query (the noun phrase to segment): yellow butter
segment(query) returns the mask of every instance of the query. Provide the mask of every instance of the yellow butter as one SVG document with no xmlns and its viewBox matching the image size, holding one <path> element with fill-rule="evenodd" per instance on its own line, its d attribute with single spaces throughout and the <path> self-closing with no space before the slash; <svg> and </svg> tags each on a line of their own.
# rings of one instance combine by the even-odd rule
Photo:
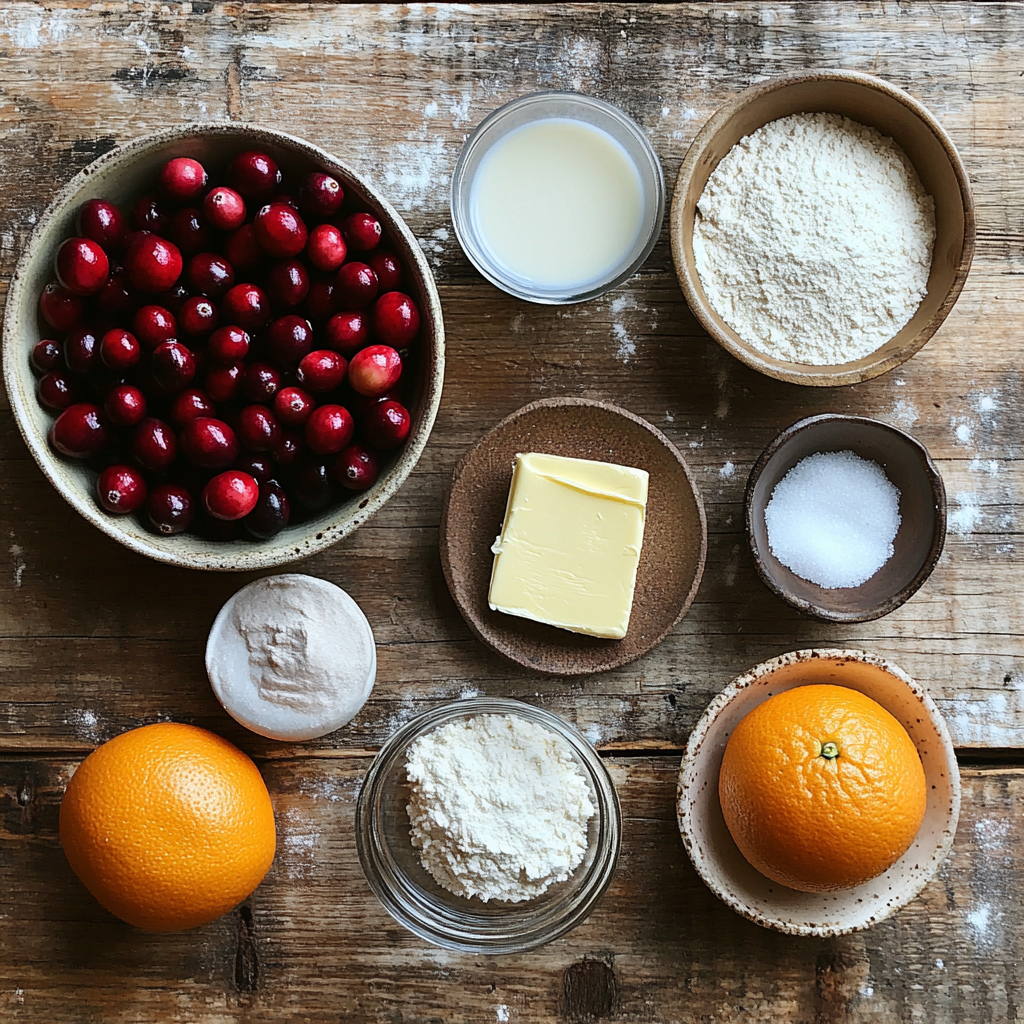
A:
<svg viewBox="0 0 1024 1024">
<path fill-rule="evenodd" d="M 628 628 L 643 537 L 648 486 L 648 472 L 615 464 L 536 453 L 518 454 L 502 529 L 491 550 L 495 554 L 488 597 L 491 609 L 593 636 L 621 639 Z"/>
</svg>

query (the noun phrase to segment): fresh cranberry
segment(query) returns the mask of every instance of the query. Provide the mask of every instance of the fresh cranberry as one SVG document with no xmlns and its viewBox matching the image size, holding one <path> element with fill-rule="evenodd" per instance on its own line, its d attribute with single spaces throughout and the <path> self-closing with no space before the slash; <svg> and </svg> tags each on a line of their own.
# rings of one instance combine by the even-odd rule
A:
<svg viewBox="0 0 1024 1024">
<path fill-rule="evenodd" d="M 376 249 L 367 255 L 366 261 L 377 275 L 380 289 L 385 292 L 397 289 L 401 282 L 402 276 L 402 267 L 397 257 L 391 251 Z"/>
<path fill-rule="evenodd" d="M 349 381 L 354 390 L 367 397 L 379 397 L 388 392 L 398 381 L 402 371 L 402 358 L 395 349 L 386 345 L 371 345 L 361 350 L 354 355 L 349 366 Z"/>
<path fill-rule="evenodd" d="M 164 484 L 153 489 L 146 504 L 147 514 L 155 530 L 164 535 L 173 535 L 187 530 L 192 523 L 195 513 L 195 506 L 191 493 L 184 487 L 174 484 Z"/>
<path fill-rule="evenodd" d="M 110 438 L 110 430 L 104 415 L 99 407 L 91 403 L 77 403 L 68 407 L 59 415 L 50 428 L 49 439 L 52 446 L 62 454 L 75 458 L 88 458 L 98 453 Z"/>
<path fill-rule="evenodd" d="M 347 255 L 347 246 L 340 230 L 333 225 L 324 223 L 317 226 L 310 232 L 307 248 L 307 256 L 310 262 L 319 270 L 329 272 L 337 270 L 344 262 Z"/>
<path fill-rule="evenodd" d="M 287 468 L 293 465 L 297 460 L 304 447 L 304 442 L 299 435 L 290 431 L 283 431 L 271 453 L 275 461 L 279 466 Z"/>
<path fill-rule="evenodd" d="M 397 349 L 405 347 L 415 340 L 420 324 L 420 313 L 414 301 L 404 293 L 393 291 L 381 296 L 374 305 L 371 316 L 371 326 L 378 340 Z"/>
<path fill-rule="evenodd" d="M 296 256 L 305 248 L 308 235 L 306 225 L 296 211 L 289 205 L 277 201 L 266 205 L 259 210 L 253 222 L 256 239 L 268 254 L 277 258 L 286 258 Z"/>
<path fill-rule="evenodd" d="M 125 267 L 132 283 L 138 290 L 149 293 L 164 292 L 172 287 L 181 274 L 183 265 L 181 254 L 174 244 L 154 234 L 137 235 L 129 246 L 125 256 Z"/>
<path fill-rule="evenodd" d="M 172 158 L 161 168 L 158 181 L 163 192 L 176 202 L 186 203 L 198 198 L 205 188 L 208 178 L 205 168 L 197 160 L 187 157 Z"/>
<path fill-rule="evenodd" d="M 140 362 L 142 348 L 132 333 L 119 328 L 115 328 L 105 333 L 100 342 L 99 352 L 102 362 L 110 369 L 121 374 Z"/>
<path fill-rule="evenodd" d="M 46 373 L 59 368 L 64 364 L 62 349 L 55 340 L 44 339 L 38 342 L 33 348 L 30 359 L 33 367 L 40 373 Z"/>
<path fill-rule="evenodd" d="M 357 443 L 349 445 L 339 453 L 333 465 L 333 477 L 347 489 L 355 491 L 364 491 L 373 485 L 378 478 L 379 466 L 376 455 L 369 449 Z"/>
<path fill-rule="evenodd" d="M 166 236 L 170 231 L 174 220 L 170 210 L 161 198 L 154 194 L 147 194 L 139 199 L 133 207 L 130 217 L 131 226 L 135 232 L 149 232 L 161 236 Z M 130 246 L 133 239 L 129 236 L 127 241 Z"/>
<path fill-rule="evenodd" d="M 308 319 L 314 323 L 321 323 L 337 312 L 340 298 L 340 294 L 333 280 L 316 280 L 310 286 L 305 304 L 305 311 Z"/>
<path fill-rule="evenodd" d="M 276 481 L 262 481 L 260 486 L 258 499 L 253 509 L 246 517 L 243 524 L 247 532 L 254 538 L 265 540 L 275 536 L 288 525 L 290 518 L 290 505 L 286 492 Z"/>
<path fill-rule="evenodd" d="M 349 358 L 369 341 L 369 333 L 367 320 L 363 313 L 358 311 L 337 313 L 329 319 L 324 330 L 324 339 L 327 346 Z"/>
<path fill-rule="evenodd" d="M 83 328 L 73 331 L 66 336 L 64 343 L 64 358 L 69 369 L 75 374 L 87 374 L 99 364 L 99 341 L 96 336 L 91 330 Z"/>
<path fill-rule="evenodd" d="M 181 443 L 184 454 L 193 465 L 208 469 L 222 469 L 232 464 L 239 455 L 239 444 L 234 430 L 222 420 L 210 417 L 198 417 L 184 425 L 181 434 Z"/>
<path fill-rule="evenodd" d="M 336 453 L 348 445 L 354 433 L 354 422 L 349 411 L 342 406 L 334 404 L 327 404 L 316 408 L 304 426 L 304 436 L 307 444 L 313 452 L 323 455 Z"/>
<path fill-rule="evenodd" d="M 333 496 L 332 480 L 327 465 L 320 460 L 303 460 L 296 465 L 289 477 L 289 490 L 296 503 L 306 511 L 313 513 L 321 511 L 330 504 Z"/>
<path fill-rule="evenodd" d="M 84 311 L 82 300 L 57 283 L 50 283 L 45 286 L 40 296 L 40 312 L 47 324 L 57 331 L 68 332 L 81 325 Z"/>
<path fill-rule="evenodd" d="M 273 463 L 268 455 L 251 452 L 245 452 L 236 460 L 232 468 L 240 470 L 254 477 L 261 486 L 269 481 L 274 475 Z"/>
<path fill-rule="evenodd" d="M 239 412 L 236 427 L 238 437 L 243 447 L 251 451 L 262 452 L 272 450 L 281 434 L 281 427 L 271 410 L 265 405 L 254 404 L 245 407 Z"/>
<path fill-rule="evenodd" d="M 203 489 L 202 500 L 208 513 L 218 519 L 232 521 L 241 519 L 248 515 L 256 505 L 259 495 L 259 485 L 251 475 L 237 470 L 228 470 L 212 478 Z"/>
<path fill-rule="evenodd" d="M 147 495 L 147 486 L 143 475 L 135 468 L 125 465 L 113 465 L 103 470 L 99 475 L 97 489 L 99 502 L 106 511 L 116 514 L 127 514 L 136 511 L 145 502 Z"/>
<path fill-rule="evenodd" d="M 280 203 L 289 206 L 296 212 L 300 212 L 300 205 L 298 197 L 290 193 L 282 192 L 271 198 L 274 203 Z"/>
<path fill-rule="evenodd" d="M 196 360 L 190 349 L 178 342 L 170 341 L 160 344 L 152 353 L 150 366 L 153 377 L 159 387 L 166 393 L 172 393 L 180 390 L 190 383 L 196 372 Z"/>
<path fill-rule="evenodd" d="M 382 233 L 381 223 L 371 214 L 364 212 L 359 212 L 351 215 L 344 220 L 342 227 L 345 239 L 350 248 L 358 252 L 368 252 L 373 249 L 379 244 Z"/>
<path fill-rule="evenodd" d="M 79 400 L 78 388 L 72 378 L 66 373 L 60 370 L 54 370 L 41 377 L 37 386 L 37 392 L 39 400 L 45 407 L 61 412 Z"/>
<path fill-rule="evenodd" d="M 235 273 L 230 263 L 216 253 L 202 252 L 192 257 L 187 268 L 187 280 L 193 291 L 214 298 L 219 297 L 230 289 L 235 284 Z"/>
<path fill-rule="evenodd" d="M 111 202 L 99 199 L 91 199 L 83 203 L 77 214 L 76 223 L 79 234 L 96 242 L 108 253 L 120 253 L 124 248 L 128 232 L 128 225 L 120 210 Z"/>
<path fill-rule="evenodd" d="M 108 279 L 110 271 L 108 258 L 101 246 L 90 238 L 74 237 L 66 240 L 59 249 L 55 260 L 56 272 L 59 283 L 73 295 L 84 296 L 93 295 L 99 292 Z"/>
<path fill-rule="evenodd" d="M 109 420 L 115 425 L 121 427 L 127 427 L 137 425 L 146 416 L 147 404 L 144 394 L 138 387 L 128 384 L 118 384 L 113 387 L 107 395 L 104 404 L 104 409 Z"/>
<path fill-rule="evenodd" d="M 235 157 L 228 166 L 227 173 L 228 184 L 246 199 L 263 198 L 279 185 L 281 180 L 281 173 L 276 163 L 269 155 L 256 151 L 246 151 Z"/>
<path fill-rule="evenodd" d="M 346 358 L 331 350 L 317 350 L 307 354 L 300 362 L 297 371 L 297 377 L 300 384 L 312 393 L 325 393 L 339 386 L 344 381 L 348 364 Z"/>
<path fill-rule="evenodd" d="M 246 215 L 246 207 L 243 197 L 236 191 L 226 186 L 220 186 L 211 190 L 204 199 L 203 210 L 207 221 L 215 228 L 226 231 L 232 231 L 240 227 L 244 223 Z"/>
<path fill-rule="evenodd" d="M 287 426 L 296 427 L 302 427 L 309 418 L 316 406 L 316 402 L 308 393 L 297 387 L 288 387 L 280 390 L 274 397 L 274 410 L 278 420 Z"/>
<path fill-rule="evenodd" d="M 223 297 L 220 304 L 220 313 L 224 322 L 238 325 L 251 333 L 258 330 L 266 324 L 271 314 L 270 300 L 264 291 L 255 284 L 244 283 L 233 286 Z"/>
<path fill-rule="evenodd" d="M 247 274 L 259 268 L 264 262 L 266 255 L 256 238 L 252 224 L 244 224 L 229 236 L 224 245 L 224 254 L 238 274 Z"/>
<path fill-rule="evenodd" d="M 352 262 L 344 265 L 339 270 L 335 280 L 342 308 L 346 310 L 361 309 L 373 301 L 378 291 L 378 282 L 376 274 L 366 263 Z"/>
<path fill-rule="evenodd" d="M 224 365 L 234 364 L 243 360 L 249 352 L 250 340 L 248 333 L 238 327 L 229 325 L 218 329 L 212 333 L 207 343 L 207 354 L 213 362 Z"/>
<path fill-rule="evenodd" d="M 154 296 L 156 303 L 161 305 L 175 315 L 179 313 L 182 306 L 189 296 L 189 291 L 182 281 L 179 280 L 167 290 Z"/>
<path fill-rule="evenodd" d="M 293 260 L 275 263 L 266 276 L 266 289 L 273 303 L 281 308 L 290 308 L 296 306 L 306 298 L 310 288 L 310 280 L 308 272 L 301 262 Z"/>
<path fill-rule="evenodd" d="M 174 397 L 170 407 L 170 416 L 172 423 L 181 430 L 186 424 L 199 417 L 213 418 L 216 412 L 213 402 L 203 390 L 191 388 L 181 392 Z"/>
<path fill-rule="evenodd" d="M 297 315 L 290 314 L 279 318 L 271 323 L 266 333 L 267 350 L 274 361 L 284 367 L 296 367 L 300 361 L 313 347 L 313 328 L 307 320 Z"/>
<path fill-rule="evenodd" d="M 344 198 L 344 192 L 339 182 L 334 178 L 322 172 L 311 172 L 306 178 L 300 191 L 300 199 L 303 210 L 316 217 L 325 218 L 334 214 L 342 205 Z"/>
<path fill-rule="evenodd" d="M 139 308 L 133 317 L 132 328 L 137 339 L 146 347 L 150 349 L 156 348 L 159 344 L 176 339 L 178 327 L 175 317 L 169 310 L 157 305 L 146 305 Z"/>
<path fill-rule="evenodd" d="M 400 402 L 389 400 L 377 404 L 368 411 L 362 422 L 362 428 L 365 438 L 373 447 L 385 450 L 391 450 L 399 447 L 406 439 L 411 429 L 411 419 L 408 411 Z"/>
<path fill-rule="evenodd" d="M 206 391 L 214 402 L 230 402 L 240 393 L 244 369 L 241 363 L 226 367 L 214 366 L 206 373 L 204 383 Z"/>
<path fill-rule="evenodd" d="M 216 307 L 206 296 L 192 296 L 183 303 L 179 312 L 179 319 L 181 327 L 185 334 L 195 337 L 203 337 L 215 329 L 219 321 L 219 315 Z"/>
<path fill-rule="evenodd" d="M 193 207 L 184 207 L 174 214 L 170 231 L 170 236 L 182 252 L 192 254 L 208 249 L 213 243 L 213 233 L 199 210 Z"/>
<path fill-rule="evenodd" d="M 133 460 L 144 469 L 156 473 L 164 472 L 174 461 L 177 453 L 178 443 L 172 428 L 161 420 L 150 417 L 139 422 L 131 436 L 130 447 Z"/>
<path fill-rule="evenodd" d="M 281 386 L 281 376 L 275 368 L 266 363 L 254 362 L 245 367 L 242 377 L 241 390 L 246 399 L 253 403 L 266 403 L 271 401 Z"/>
<path fill-rule="evenodd" d="M 116 267 L 111 270 L 109 278 L 96 296 L 96 307 L 102 313 L 113 318 L 119 318 L 135 306 L 137 299 L 137 293 L 131 284 L 126 271 L 121 267 Z"/>
</svg>

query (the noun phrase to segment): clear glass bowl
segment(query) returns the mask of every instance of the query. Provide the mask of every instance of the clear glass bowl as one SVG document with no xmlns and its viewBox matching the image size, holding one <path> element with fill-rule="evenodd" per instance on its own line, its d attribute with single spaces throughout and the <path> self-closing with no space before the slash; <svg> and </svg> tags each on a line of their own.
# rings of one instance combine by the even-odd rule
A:
<svg viewBox="0 0 1024 1024">
<path fill-rule="evenodd" d="M 388 740 L 367 772 L 357 804 L 355 821 L 358 856 L 369 884 L 389 914 L 420 938 L 452 950 L 480 954 L 516 953 L 536 948 L 571 930 L 591 913 L 610 883 L 617 863 L 621 837 L 621 815 L 615 787 L 597 752 L 574 728 L 550 712 L 514 700 L 480 698 L 444 704 L 411 720 Z M 552 885 L 542 896 L 520 903 L 488 902 L 456 896 L 438 885 L 421 863 L 419 850 L 412 845 L 407 807 L 411 792 L 405 770 L 408 746 L 421 735 L 449 722 L 483 714 L 513 715 L 549 729 L 567 742 L 581 771 L 590 784 L 596 812 L 588 824 L 588 845 L 584 860 L 568 880 Z"/>
<path fill-rule="evenodd" d="M 623 112 L 605 101 L 578 93 L 558 91 L 543 91 L 521 97 L 495 110 L 482 121 L 464 145 L 454 170 L 451 189 L 451 210 L 454 229 L 461 245 L 468 258 L 482 275 L 498 287 L 515 296 L 540 304 L 569 304 L 593 298 L 621 284 L 634 274 L 648 257 L 659 237 L 665 210 L 665 185 L 660 163 L 644 131 Z M 477 231 L 472 213 L 471 196 L 473 181 L 481 162 L 493 145 L 522 125 L 548 118 L 568 118 L 590 124 L 606 132 L 624 148 L 635 165 L 641 180 L 643 209 L 641 230 L 632 248 L 604 278 L 589 283 L 583 291 L 563 288 L 529 288 L 493 260 Z"/>
</svg>

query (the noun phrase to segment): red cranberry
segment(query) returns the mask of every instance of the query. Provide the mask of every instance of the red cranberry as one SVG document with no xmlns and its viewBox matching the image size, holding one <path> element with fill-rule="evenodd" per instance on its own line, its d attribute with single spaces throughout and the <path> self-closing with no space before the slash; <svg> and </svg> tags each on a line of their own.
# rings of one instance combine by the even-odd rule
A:
<svg viewBox="0 0 1024 1024">
<path fill-rule="evenodd" d="M 91 239 L 82 237 L 74 237 L 66 240 L 59 249 L 55 260 L 57 277 L 60 284 L 71 293 L 80 296 L 92 295 L 99 292 L 108 279 L 110 271 L 108 258 L 101 246 Z"/>
<path fill-rule="evenodd" d="M 58 284 L 52 283 L 46 285 L 40 296 L 40 312 L 48 325 L 58 331 L 63 332 L 70 331 L 81 325 L 83 317 L 83 307 L 82 300 Z"/>
<path fill-rule="evenodd" d="M 224 245 L 224 254 L 238 274 L 246 274 L 259 268 L 265 260 L 266 255 L 256 238 L 252 224 L 244 224 L 229 236 Z"/>
<path fill-rule="evenodd" d="M 237 459 L 232 468 L 240 470 L 252 476 L 261 486 L 269 481 L 274 475 L 273 463 L 268 455 L 251 452 L 243 454 Z"/>
<path fill-rule="evenodd" d="M 289 206 L 296 212 L 300 212 L 300 204 L 297 197 L 290 193 L 280 192 L 271 200 L 275 203 L 280 203 Z"/>
<path fill-rule="evenodd" d="M 279 318 L 271 323 L 266 333 L 267 348 L 271 358 L 280 365 L 286 367 L 295 367 L 313 347 L 313 331 L 310 322 L 299 316 L 290 314 Z"/>
<path fill-rule="evenodd" d="M 250 339 L 248 333 L 236 326 L 226 326 L 218 329 L 212 333 L 208 341 L 206 350 L 209 357 L 213 362 L 224 365 L 229 365 L 242 361 L 248 353 L 250 345 Z"/>
<path fill-rule="evenodd" d="M 281 427 L 269 408 L 264 405 L 255 404 L 244 407 L 239 413 L 236 426 L 238 437 L 243 447 L 251 451 L 261 452 L 272 450 L 281 434 Z"/>
<path fill-rule="evenodd" d="M 220 313 L 224 322 L 237 325 L 250 332 L 257 331 L 267 323 L 272 312 L 269 299 L 265 292 L 255 284 L 243 283 L 234 286 L 225 294 L 220 304 Z"/>
<path fill-rule="evenodd" d="M 358 252 L 368 252 L 373 249 L 379 244 L 382 233 L 381 223 L 371 214 L 364 212 L 358 212 L 347 217 L 343 223 L 343 232 L 346 241 L 351 248 Z"/>
<path fill-rule="evenodd" d="M 274 397 L 274 410 L 278 419 L 287 426 L 296 427 L 302 427 L 309 418 L 316 406 L 316 402 L 308 393 L 297 387 L 288 387 L 280 390 Z"/>
<path fill-rule="evenodd" d="M 308 353 L 300 362 L 297 371 L 298 382 L 313 393 L 325 393 L 339 386 L 345 378 L 348 363 L 345 358 L 332 350 L 319 350 Z"/>
<path fill-rule="evenodd" d="M 364 491 L 373 485 L 378 478 L 379 468 L 377 457 L 371 450 L 357 443 L 349 445 L 338 454 L 333 466 L 333 477 L 347 489 L 355 491 Z"/>
<path fill-rule="evenodd" d="M 239 445 L 235 432 L 227 423 L 213 417 L 198 417 L 185 424 L 181 433 L 181 443 L 183 452 L 190 462 L 197 466 L 208 469 L 221 469 L 232 464 L 239 455 Z"/>
<path fill-rule="evenodd" d="M 289 477 L 289 490 L 296 503 L 308 512 L 314 513 L 324 510 L 332 501 L 332 480 L 326 464 L 317 460 L 304 461 L 296 465 Z"/>
<path fill-rule="evenodd" d="M 156 194 L 148 194 L 139 199 L 131 211 L 130 219 L 131 225 L 135 232 L 150 232 L 164 237 L 170 232 L 173 221 L 172 215 L 166 204 Z M 134 238 L 128 237 L 126 242 L 130 245 Z"/>
<path fill-rule="evenodd" d="M 150 366 L 153 377 L 159 387 L 167 393 L 172 393 L 180 390 L 188 385 L 195 375 L 196 369 L 195 357 L 189 348 L 177 342 L 171 341 L 160 344 L 152 353 Z"/>
<path fill-rule="evenodd" d="M 306 442 L 315 453 L 323 455 L 336 453 L 349 444 L 354 433 L 354 422 L 349 411 L 340 405 L 328 404 L 315 409 L 305 425 L 304 434 Z"/>
<path fill-rule="evenodd" d="M 113 268 L 107 281 L 96 296 L 96 304 L 99 311 L 111 317 L 119 318 L 129 310 L 133 308 L 137 300 L 137 293 L 131 284 L 126 271 L 122 267 Z"/>
<path fill-rule="evenodd" d="M 198 161 L 187 157 L 180 157 L 169 160 L 161 169 L 158 180 L 162 191 L 176 202 L 186 203 L 198 198 L 205 188 L 208 178 L 206 170 Z"/>
<path fill-rule="evenodd" d="M 154 296 L 155 301 L 173 314 L 178 315 L 184 302 L 189 296 L 189 292 L 184 283 L 179 280 L 170 289 Z"/>
<path fill-rule="evenodd" d="M 137 235 L 129 246 L 125 258 L 125 268 L 133 285 L 139 290 L 147 293 L 164 292 L 172 287 L 181 274 L 183 265 L 181 254 L 174 244 L 154 234 Z"/>
<path fill-rule="evenodd" d="M 79 234 L 96 242 L 109 253 L 120 253 L 125 245 L 128 232 L 127 222 L 117 207 L 109 201 L 98 199 L 91 199 L 83 203 L 77 214 L 76 223 Z"/>
<path fill-rule="evenodd" d="M 99 407 L 90 403 L 77 403 L 68 407 L 59 415 L 50 428 L 50 443 L 59 452 L 72 458 L 88 458 L 99 452 L 110 438 L 110 431 L 105 418 Z"/>
<path fill-rule="evenodd" d="M 133 331 L 137 339 L 148 348 L 153 349 L 163 342 L 175 340 L 177 336 L 177 325 L 175 317 L 169 310 L 157 305 L 145 305 L 136 311 L 132 324 Z"/>
<path fill-rule="evenodd" d="M 335 271 L 344 263 L 347 253 L 347 246 L 340 230 L 332 224 L 320 224 L 311 231 L 307 245 L 307 256 L 309 260 L 317 269 L 327 272 Z"/>
<path fill-rule="evenodd" d="M 362 422 L 363 433 L 366 439 L 373 447 L 385 450 L 391 450 L 399 447 L 406 439 L 410 431 L 411 419 L 408 410 L 397 401 L 389 400 L 377 404 L 368 411 Z"/>
<path fill-rule="evenodd" d="M 226 367 L 214 366 L 207 372 L 204 382 L 206 391 L 214 402 L 230 402 L 240 393 L 244 369 L 241 363 Z"/>
<path fill-rule="evenodd" d="M 184 207 L 174 214 L 170 231 L 171 238 L 177 245 L 182 252 L 190 254 L 197 253 L 209 248 L 213 242 L 213 234 L 199 210 L 193 207 Z"/>
<path fill-rule="evenodd" d="M 283 431 L 271 453 L 276 463 L 282 467 L 289 467 L 296 462 L 304 446 L 302 438 L 298 434 L 288 431 Z"/>
<path fill-rule="evenodd" d="M 371 326 L 379 341 L 398 349 L 408 346 L 416 337 L 420 324 L 420 314 L 415 302 L 407 295 L 393 290 L 381 296 L 374 305 L 371 316 Z"/>
<path fill-rule="evenodd" d="M 213 403 L 208 395 L 204 391 L 192 388 L 184 390 L 174 397 L 170 409 L 170 417 L 173 424 L 180 429 L 193 420 L 199 417 L 214 418 L 216 410 Z"/>
<path fill-rule="evenodd" d="M 323 322 L 337 312 L 339 301 L 339 293 L 334 281 L 319 280 L 313 282 L 310 286 L 305 305 L 305 311 L 309 320 L 315 323 Z"/>
<path fill-rule="evenodd" d="M 72 405 L 79 400 L 78 389 L 70 376 L 61 370 L 54 370 L 43 376 L 38 382 L 37 391 L 39 402 L 51 410 L 62 411 Z"/>
<path fill-rule="evenodd" d="M 325 340 L 328 347 L 349 358 L 369 342 L 369 332 L 366 318 L 360 311 L 338 313 L 327 321 L 325 332 Z"/>
<path fill-rule="evenodd" d="M 99 352 L 102 362 L 110 369 L 121 374 L 140 362 L 142 348 L 132 333 L 119 328 L 115 328 L 105 333 L 100 342 Z"/>
<path fill-rule="evenodd" d="M 292 207 L 284 203 L 275 202 L 262 207 L 257 214 L 253 224 L 256 238 L 264 250 L 273 257 L 284 258 L 296 256 L 305 248 L 308 235 L 305 223 Z"/>
<path fill-rule="evenodd" d="M 366 261 L 377 275 L 380 289 L 385 292 L 397 289 L 401 282 L 402 276 L 402 267 L 397 257 L 391 251 L 376 249 L 367 255 Z"/>
<path fill-rule="evenodd" d="M 207 221 L 215 228 L 226 231 L 232 231 L 240 227 L 244 223 L 246 215 L 246 208 L 244 200 L 238 192 L 226 186 L 220 186 L 211 190 L 204 199 L 203 210 Z"/>
<path fill-rule="evenodd" d="M 366 263 L 352 262 L 341 266 L 336 278 L 336 284 L 342 308 L 348 310 L 361 309 L 373 301 L 378 291 L 378 281 L 375 273 Z"/>
<path fill-rule="evenodd" d="M 33 348 L 30 359 L 33 367 L 40 373 L 46 373 L 63 366 L 63 351 L 56 341 L 45 339 L 38 342 Z"/>
<path fill-rule="evenodd" d="M 203 503 L 209 514 L 219 519 L 231 521 L 242 519 L 250 513 L 256 505 L 259 495 L 259 486 L 254 478 L 248 474 L 237 470 L 227 470 L 211 479 L 203 489 L 202 496 Z"/>
<path fill-rule="evenodd" d="M 109 420 L 115 425 L 121 427 L 127 427 L 136 425 L 146 416 L 147 404 L 144 394 L 139 388 L 129 384 L 118 384 L 107 394 L 104 404 L 104 409 Z"/>
<path fill-rule="evenodd" d="M 195 514 L 195 505 L 191 494 L 186 488 L 175 484 L 164 484 L 153 489 L 146 504 L 147 514 L 155 530 L 162 534 L 171 535 L 186 531 L 192 522 Z"/>
<path fill-rule="evenodd" d="M 209 299 L 204 296 L 192 296 L 183 303 L 179 312 L 179 318 L 181 327 L 185 334 L 195 337 L 205 336 L 215 329 L 219 320 L 218 310 Z"/>
<path fill-rule="evenodd" d="M 246 399 L 254 403 L 265 403 L 271 401 L 281 386 L 281 377 L 277 370 L 273 367 L 266 363 L 254 362 L 245 367 L 241 384 L 241 390 Z"/>
<path fill-rule="evenodd" d="M 75 374 L 87 374 L 99 364 L 99 341 L 93 332 L 87 329 L 79 329 L 68 334 L 64 343 L 64 358 L 69 369 Z"/>
<path fill-rule="evenodd" d="M 188 282 L 194 292 L 215 298 L 227 292 L 235 283 L 235 273 L 230 263 L 216 253 L 202 252 L 192 257 L 188 265 L 187 276 Z"/>
<path fill-rule="evenodd" d="M 275 263 L 266 276 L 266 289 L 273 303 L 281 308 L 290 308 L 296 306 L 306 298 L 310 288 L 310 281 L 308 271 L 300 262 L 292 260 Z"/>
<path fill-rule="evenodd" d="M 245 519 L 243 524 L 247 532 L 256 539 L 269 539 L 275 536 L 288 525 L 290 518 L 290 506 L 286 491 L 275 481 L 263 481 L 260 486 L 258 499 L 253 509 Z"/>
<path fill-rule="evenodd" d="M 300 197 L 303 210 L 316 217 L 325 218 L 335 213 L 343 205 L 344 193 L 341 184 L 334 178 L 322 172 L 312 172 L 306 178 L 300 191 Z"/>
<path fill-rule="evenodd" d="M 106 511 L 116 514 L 126 514 L 136 511 L 145 502 L 147 495 L 147 485 L 141 473 L 133 467 L 125 465 L 114 465 L 105 469 L 100 473 L 97 484 L 98 498 L 101 505 Z"/>
<path fill-rule="evenodd" d="M 164 472 L 174 461 L 177 453 L 178 443 L 172 428 L 166 423 L 156 418 L 148 418 L 142 420 L 135 428 L 130 441 L 131 454 L 136 463 L 146 470 L 156 473 Z"/>
<path fill-rule="evenodd" d="M 256 151 L 247 151 L 240 154 L 232 160 L 227 169 L 227 178 L 230 186 L 247 199 L 264 197 L 280 184 L 281 174 L 276 163 L 269 155 Z"/>
<path fill-rule="evenodd" d="M 386 345 L 371 345 L 357 352 L 352 358 L 349 368 L 349 381 L 354 390 L 367 397 L 378 397 L 387 393 L 398 381 L 402 371 L 402 361 L 398 351 Z"/>
</svg>

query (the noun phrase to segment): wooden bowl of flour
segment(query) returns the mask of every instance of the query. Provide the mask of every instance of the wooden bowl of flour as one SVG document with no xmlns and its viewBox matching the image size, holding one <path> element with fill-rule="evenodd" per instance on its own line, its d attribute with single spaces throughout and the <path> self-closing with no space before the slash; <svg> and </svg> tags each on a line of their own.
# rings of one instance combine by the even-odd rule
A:
<svg viewBox="0 0 1024 1024">
<path fill-rule="evenodd" d="M 871 75 L 843 70 L 810 72 L 772 79 L 749 88 L 721 107 L 703 127 L 686 153 L 677 179 L 670 216 L 673 259 L 681 288 L 694 314 L 715 341 L 747 365 L 767 375 L 793 383 L 817 386 L 851 385 L 879 375 L 908 360 L 937 332 L 960 294 L 971 265 L 975 244 L 975 209 L 967 173 L 951 139 L 925 107 L 902 90 Z M 903 150 L 935 204 L 936 236 L 925 298 L 908 323 L 880 348 L 861 358 L 841 364 L 817 365 L 785 361 L 763 352 L 729 326 L 708 300 L 696 267 L 692 242 L 697 204 L 714 169 L 738 141 L 772 121 L 797 113 L 836 113 L 891 137 Z"/>
</svg>

